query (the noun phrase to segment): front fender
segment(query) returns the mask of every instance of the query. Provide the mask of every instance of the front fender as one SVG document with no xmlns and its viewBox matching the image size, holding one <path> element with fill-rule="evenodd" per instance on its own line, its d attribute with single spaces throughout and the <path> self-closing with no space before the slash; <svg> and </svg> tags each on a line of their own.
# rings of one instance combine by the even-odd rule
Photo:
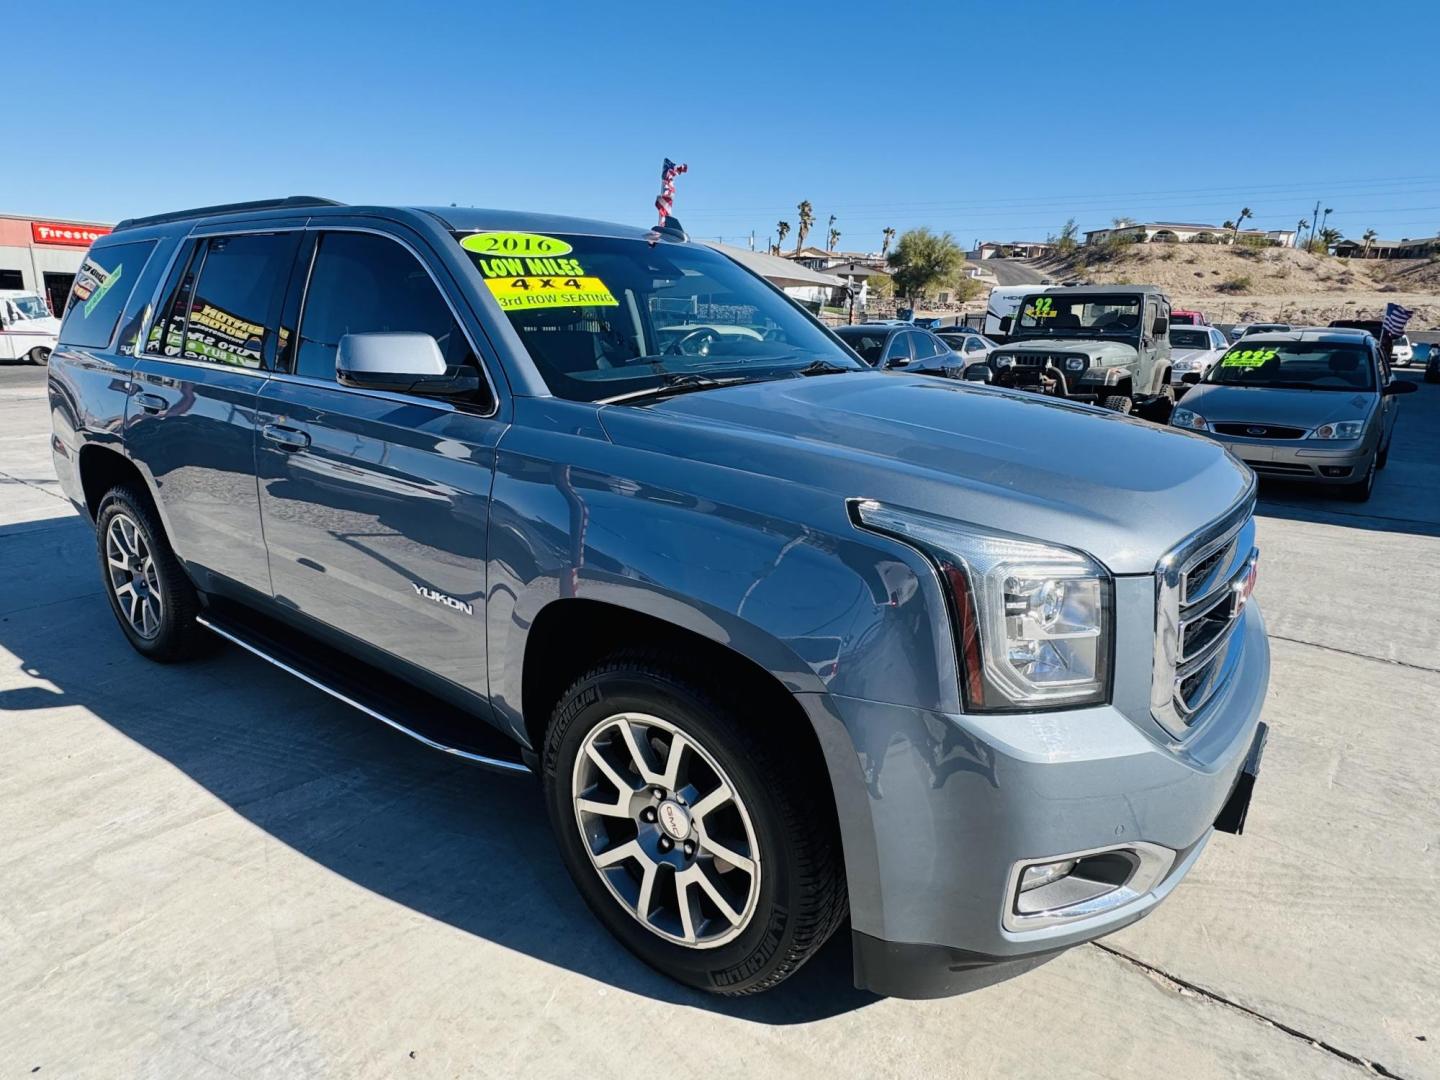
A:
<svg viewBox="0 0 1440 1080">
<path fill-rule="evenodd" d="M 956 706 L 958 696 L 948 622 L 938 580 L 923 558 L 908 548 L 854 527 L 841 497 L 736 469 L 615 445 L 585 419 L 583 405 L 517 398 L 517 421 L 499 446 L 491 508 L 487 616 L 491 701 L 503 723 L 523 737 L 522 680 L 527 633 L 541 610 L 553 601 L 579 597 L 617 605 L 690 630 L 735 651 L 768 671 L 794 693 L 829 693 L 936 709 Z M 524 421 L 519 412 L 574 412 L 574 427 Z"/>
</svg>

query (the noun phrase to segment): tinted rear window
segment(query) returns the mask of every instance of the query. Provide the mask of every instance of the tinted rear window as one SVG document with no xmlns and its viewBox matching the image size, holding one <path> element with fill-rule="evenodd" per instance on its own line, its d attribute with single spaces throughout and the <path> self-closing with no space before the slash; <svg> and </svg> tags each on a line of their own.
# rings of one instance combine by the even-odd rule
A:
<svg viewBox="0 0 1440 1080">
<path fill-rule="evenodd" d="M 75 279 L 66 307 L 59 339 L 62 344 L 91 348 L 104 348 L 109 344 L 120 316 L 145 264 L 156 245 L 154 239 L 90 249 Z"/>
</svg>

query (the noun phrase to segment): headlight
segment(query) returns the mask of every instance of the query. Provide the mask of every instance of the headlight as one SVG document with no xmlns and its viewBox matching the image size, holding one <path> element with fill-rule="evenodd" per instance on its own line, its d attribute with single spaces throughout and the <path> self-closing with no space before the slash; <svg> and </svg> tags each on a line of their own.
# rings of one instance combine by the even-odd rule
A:
<svg viewBox="0 0 1440 1080">
<path fill-rule="evenodd" d="M 1008 368 L 1013 366 L 1015 362 L 1014 357 L 1002 355 L 1003 356 L 996 357 L 994 361 L 997 368 Z"/>
<path fill-rule="evenodd" d="M 937 566 L 948 593 L 965 703 L 970 711 L 1004 711 L 1101 703 L 1107 699 L 1111 649 L 1112 587 L 1108 572 L 1085 554 L 867 500 L 852 503 L 858 525 L 899 539 L 920 550 Z"/>
<path fill-rule="evenodd" d="M 1355 439 L 1361 436 L 1364 426 L 1364 420 L 1346 420 L 1323 425 L 1316 428 L 1308 438 L 1327 440 Z"/>
<path fill-rule="evenodd" d="M 1176 406 L 1171 413 L 1171 425 L 1192 430 L 1208 430 L 1208 424 L 1204 417 L 1191 410 Z"/>
<path fill-rule="evenodd" d="M 1190 371 L 1194 366 L 1194 362 L 1189 360 L 1181 360 L 1174 363 L 1174 370 L 1179 371 Z"/>
<path fill-rule="evenodd" d="M 1065 366 L 1067 371 L 1074 372 L 1078 372 L 1083 371 L 1087 363 L 1086 359 L 1082 357 L 1071 357 L 1066 359 Z"/>
</svg>

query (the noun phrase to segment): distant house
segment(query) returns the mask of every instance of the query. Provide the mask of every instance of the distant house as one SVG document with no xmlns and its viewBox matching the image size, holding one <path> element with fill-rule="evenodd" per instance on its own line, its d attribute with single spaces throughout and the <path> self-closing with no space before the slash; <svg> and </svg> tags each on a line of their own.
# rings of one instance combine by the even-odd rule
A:
<svg viewBox="0 0 1440 1080">
<path fill-rule="evenodd" d="M 814 247 L 808 246 L 797 251 L 783 252 L 783 257 L 796 261 L 811 269 L 819 271 L 827 271 L 836 266 L 848 264 L 857 264 L 883 270 L 886 261 L 877 253 L 834 251 L 828 251 Z"/>
<path fill-rule="evenodd" d="M 1217 225 L 1173 222 L 1151 222 L 1131 224 L 1087 231 L 1083 242 L 1088 245 L 1103 243 L 1115 236 L 1128 238 L 1136 242 L 1165 243 L 1203 243 L 1226 244 L 1232 242 L 1232 230 Z M 1255 240 L 1271 246 L 1294 247 L 1296 234 L 1293 230 L 1273 230 L 1239 229 L 1235 237 Z"/>
<path fill-rule="evenodd" d="M 997 257 L 1029 259 L 1047 256 L 1054 252 L 1054 244 L 1046 242 L 1024 242 L 1020 241 L 1004 242 L 979 242 L 974 250 L 981 260 Z"/>
<path fill-rule="evenodd" d="M 1344 239 L 1335 245 L 1334 252 L 1337 256 L 1378 259 L 1413 259 L 1428 258 L 1440 253 L 1440 237 L 1393 240 L 1373 239 L 1367 244 L 1362 240 Z"/>
</svg>

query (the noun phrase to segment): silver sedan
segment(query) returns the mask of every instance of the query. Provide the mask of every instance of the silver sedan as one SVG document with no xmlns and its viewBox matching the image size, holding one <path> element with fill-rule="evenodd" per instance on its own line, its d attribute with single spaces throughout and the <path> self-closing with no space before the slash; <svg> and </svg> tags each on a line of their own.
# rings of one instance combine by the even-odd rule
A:
<svg viewBox="0 0 1440 1080">
<path fill-rule="evenodd" d="M 1171 425 L 1204 434 L 1220 442 L 1261 476 L 1335 486 L 1355 502 L 1369 500 L 1377 470 L 1385 466 L 1398 412 L 1397 396 L 1417 390 L 1416 383 L 1394 379 L 1373 337 L 1361 331 L 1332 329 L 1249 335 L 1232 347 L 1172 412 Z"/>
</svg>

